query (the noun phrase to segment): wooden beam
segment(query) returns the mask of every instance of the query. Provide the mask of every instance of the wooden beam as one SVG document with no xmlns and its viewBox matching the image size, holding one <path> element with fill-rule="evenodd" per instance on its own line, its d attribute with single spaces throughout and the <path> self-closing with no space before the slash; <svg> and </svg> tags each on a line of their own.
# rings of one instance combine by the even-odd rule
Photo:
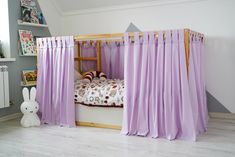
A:
<svg viewBox="0 0 235 157">
<path fill-rule="evenodd" d="M 83 61 L 81 60 L 90 61 L 96 61 L 97 59 L 98 58 L 90 57 L 79 57 L 74 59 L 77 61 Z"/>
<path fill-rule="evenodd" d="M 123 33 L 115 33 L 111 34 L 98 34 L 82 35 L 78 35 L 74 37 L 75 41 L 91 40 L 94 39 L 92 40 L 97 39 L 95 40 L 102 39 L 117 38 L 123 38 L 125 34 Z M 134 36 L 134 32 L 130 32 L 128 33 L 130 37 L 133 37 Z M 139 36 L 143 36 L 143 32 L 139 32 Z M 155 35 L 159 34 L 157 33 L 159 32 L 155 32 Z"/>
<path fill-rule="evenodd" d="M 116 33 L 112 34 L 97 34 L 83 35 L 78 35 L 73 38 L 77 41 L 80 40 L 78 41 L 83 40 L 95 39 L 110 38 L 119 38 L 124 36 L 124 33 Z"/>
<path fill-rule="evenodd" d="M 74 36 L 75 41 L 80 41 L 93 40 L 91 39 L 95 40 L 102 39 L 117 38 L 123 38 L 125 34 L 123 33 L 114 33 L 112 34 L 98 34 L 82 35 L 78 35 Z M 191 32 L 203 37 L 204 35 L 195 31 L 190 30 Z M 134 32 L 129 32 L 129 36 L 132 37 L 134 36 Z M 143 36 L 143 32 L 139 32 L 139 35 L 142 36 Z M 184 29 L 184 31 L 189 32 L 189 29 L 185 28 L 187 29 Z M 156 37 L 158 34 L 158 32 L 155 32 Z"/>
<path fill-rule="evenodd" d="M 96 44 L 96 50 L 97 64 L 97 71 L 101 71 L 101 41 L 97 41 Z"/>
<path fill-rule="evenodd" d="M 81 55 L 81 47 L 79 41 L 77 44 L 78 48 L 77 46 L 77 53 L 79 59 Z M 80 74 L 82 70 L 81 68 L 81 64 L 80 60 L 76 60 L 76 57 L 75 59 L 78 63 L 78 70 Z"/>
<path fill-rule="evenodd" d="M 102 128 L 110 129 L 121 130 L 121 126 L 115 125 L 104 124 L 89 122 L 84 122 L 76 121 L 76 125 L 79 126 L 93 127 Z"/>
<path fill-rule="evenodd" d="M 189 52 L 190 54 L 189 49 L 189 43 L 190 45 L 189 41 L 190 43 L 189 38 L 189 34 L 190 30 L 188 29 L 184 29 L 184 38 L 185 50 L 186 62 L 187 74 L 189 74 L 189 54 L 190 56 Z"/>
</svg>

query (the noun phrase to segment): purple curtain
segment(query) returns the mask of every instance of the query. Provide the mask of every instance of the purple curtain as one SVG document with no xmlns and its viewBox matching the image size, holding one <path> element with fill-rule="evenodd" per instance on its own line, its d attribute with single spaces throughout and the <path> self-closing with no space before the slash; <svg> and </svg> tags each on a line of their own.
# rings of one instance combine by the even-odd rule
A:
<svg viewBox="0 0 235 157">
<path fill-rule="evenodd" d="M 80 43 L 81 47 L 81 56 L 84 57 L 96 57 L 96 42 L 92 42 L 92 43 L 89 41 L 88 41 L 84 44 L 83 45 L 81 41 Z M 88 71 L 92 69 L 93 69 L 93 70 L 97 68 L 97 65 L 95 61 L 82 61 L 81 66 L 82 64 L 82 70 L 83 72 Z"/>
<path fill-rule="evenodd" d="M 42 38 L 37 40 L 38 56 L 38 69 L 37 92 L 37 100 L 39 104 L 40 108 L 41 116 L 42 114 L 41 120 L 43 123 L 60 125 L 72 127 L 75 126 L 75 116 L 74 93 L 74 44 L 73 37 L 54 37 L 50 38 Z"/>
<path fill-rule="evenodd" d="M 195 116 L 199 118 L 197 119 L 196 124 L 198 128 L 197 133 L 199 133 L 204 132 L 204 128 L 206 128 L 207 124 L 208 117 L 207 114 L 208 112 L 206 104 L 206 94 L 204 74 L 204 61 L 203 63 L 204 47 L 203 42 L 204 42 L 203 38 L 199 38 L 198 36 L 194 36 L 191 32 L 190 37 L 190 45 L 189 72 L 189 82 L 190 92 L 192 99 L 192 104 L 199 104 L 197 105 L 193 105 L 195 106 L 194 110 L 196 110 L 195 115 Z"/>
<path fill-rule="evenodd" d="M 107 43 L 104 41 L 102 42 L 101 51 L 101 71 L 105 73 L 109 79 L 124 79 L 124 43 L 122 42 L 115 42 Z M 84 44 L 80 43 L 81 47 L 81 56 L 86 57 L 96 57 L 96 51 L 95 42 L 91 43 L 92 42 L 88 41 Z M 97 67 L 96 62 L 92 61 L 83 61 L 82 64 L 82 70 L 84 71 L 88 71 L 92 69 L 96 69 Z"/>
<path fill-rule="evenodd" d="M 101 70 L 106 74 L 109 79 L 124 79 L 124 43 L 122 42 L 116 42 L 114 41 L 110 43 L 106 43 L 105 41 L 102 42 L 101 57 Z"/>
<path fill-rule="evenodd" d="M 134 42 L 131 42 L 127 32 L 125 35 L 125 55 L 124 74 L 125 92 L 124 113 L 122 133 L 129 135 L 149 136 L 154 138 L 163 137 L 171 140 L 179 138 L 184 139 L 196 140 L 196 135 L 200 132 L 206 131 L 206 121 L 207 113 L 205 101 L 205 86 L 202 74 L 194 76 L 192 78 L 198 77 L 198 89 L 194 83 L 194 91 L 191 90 L 191 84 L 188 78 L 187 73 L 184 40 L 184 30 L 176 30 L 174 31 L 168 31 L 164 37 L 163 32 L 160 31 L 156 39 L 153 32 L 143 34 L 143 37 L 139 38 L 139 33 L 135 33 L 134 38 Z M 200 104 L 197 102 L 193 101 L 196 92 L 202 99 Z M 201 55 L 203 52 L 201 47 L 196 49 L 194 55 L 198 58 L 202 57 L 196 53 L 200 50 Z M 195 68 L 199 64 L 194 64 Z M 201 70 L 204 67 L 200 66 Z"/>
</svg>

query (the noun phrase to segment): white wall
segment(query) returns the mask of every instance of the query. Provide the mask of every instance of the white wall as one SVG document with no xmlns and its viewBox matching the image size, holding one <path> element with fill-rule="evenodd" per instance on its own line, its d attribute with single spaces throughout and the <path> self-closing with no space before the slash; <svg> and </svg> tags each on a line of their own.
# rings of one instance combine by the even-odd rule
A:
<svg viewBox="0 0 235 157">
<path fill-rule="evenodd" d="M 61 30 L 61 16 L 57 9 L 56 10 L 55 5 L 52 0 L 38 0 L 38 2 L 45 18 L 48 25 L 49 26 L 49 30 L 52 36 L 57 36 L 62 34 L 60 34 Z"/>
</svg>

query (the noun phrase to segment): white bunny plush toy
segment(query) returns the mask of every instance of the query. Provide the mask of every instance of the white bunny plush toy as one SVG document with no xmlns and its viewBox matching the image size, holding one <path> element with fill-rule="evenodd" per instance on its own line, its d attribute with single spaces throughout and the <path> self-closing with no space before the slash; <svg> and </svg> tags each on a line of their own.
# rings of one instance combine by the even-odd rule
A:
<svg viewBox="0 0 235 157">
<path fill-rule="evenodd" d="M 34 87 L 32 87 L 30 91 L 30 98 L 29 96 L 29 92 L 28 88 L 24 88 L 22 92 L 24 100 L 24 102 L 22 103 L 20 108 L 22 113 L 23 113 L 23 116 L 21 120 L 21 125 L 24 127 L 40 126 L 40 120 L 37 114 L 38 110 L 39 110 L 39 106 L 37 102 L 35 101 L 36 95 L 36 88 Z"/>
</svg>

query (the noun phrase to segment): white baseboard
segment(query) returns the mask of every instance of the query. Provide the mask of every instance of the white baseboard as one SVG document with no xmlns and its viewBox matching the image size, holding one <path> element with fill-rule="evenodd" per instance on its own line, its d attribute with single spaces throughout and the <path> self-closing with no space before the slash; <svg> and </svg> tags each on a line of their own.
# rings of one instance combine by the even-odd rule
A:
<svg viewBox="0 0 235 157">
<path fill-rule="evenodd" d="M 235 120 L 235 113 L 225 113 L 213 112 L 209 112 L 210 119 L 211 118 L 226 119 L 228 119 Z M 14 119 L 20 118 L 22 117 L 22 113 L 17 113 L 9 115 L 2 117 L 0 117 L 0 122 L 2 122 Z"/>
<path fill-rule="evenodd" d="M 0 117 L 0 122 L 2 122 L 14 119 L 21 118 L 22 117 L 22 113 L 17 113 L 9 115 L 2 117 Z"/>
<path fill-rule="evenodd" d="M 212 118 L 222 119 L 226 119 L 235 120 L 235 113 L 225 113 L 213 112 L 209 112 L 209 116 Z"/>
</svg>

